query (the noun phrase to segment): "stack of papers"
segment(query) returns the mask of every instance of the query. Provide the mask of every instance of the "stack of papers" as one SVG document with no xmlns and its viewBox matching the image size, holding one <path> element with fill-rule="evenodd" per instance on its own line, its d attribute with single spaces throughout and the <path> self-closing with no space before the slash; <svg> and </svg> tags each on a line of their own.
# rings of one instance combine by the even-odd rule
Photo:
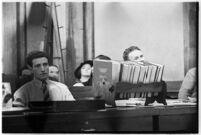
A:
<svg viewBox="0 0 201 135">
<path fill-rule="evenodd" d="M 6 107 L 3 107 L 2 110 L 4 112 L 18 111 L 24 111 L 30 109 L 27 107 L 8 107 L 10 108 Z"/>
<path fill-rule="evenodd" d="M 2 110 L 3 114 L 14 114 L 24 112 L 30 109 L 27 107 L 3 107 Z"/>
<path fill-rule="evenodd" d="M 146 98 L 131 98 L 127 100 L 115 100 L 116 106 L 120 107 L 133 106 L 144 106 L 144 105 Z M 189 105 L 187 106 L 192 105 L 197 105 L 197 103 L 192 102 L 191 103 L 189 99 L 189 101 L 184 101 L 177 99 L 166 99 L 167 105 L 168 106 L 184 106 Z M 155 102 L 148 105 L 149 106 L 167 106 L 161 103 L 158 103 L 156 100 Z"/>
<path fill-rule="evenodd" d="M 198 103 L 190 102 L 190 100 L 184 101 L 177 99 L 166 99 L 167 105 L 168 106 L 184 106 L 189 105 L 187 106 L 191 105 L 195 105 Z M 151 106 L 166 106 L 161 103 L 159 103 L 155 101 L 154 103 L 148 105 Z"/>
<path fill-rule="evenodd" d="M 173 106 L 180 105 L 197 105 L 197 103 L 193 102 L 189 101 L 191 100 L 187 101 L 183 101 L 178 99 L 167 99 L 166 102 L 167 100 L 167 105 L 171 105 L 169 106 L 175 105 Z"/>
<path fill-rule="evenodd" d="M 123 106 L 121 107 L 132 106 L 143 106 L 145 102 L 145 98 L 129 98 L 131 99 L 123 100 L 115 100 L 115 102 L 116 106 L 120 107 Z"/>
</svg>

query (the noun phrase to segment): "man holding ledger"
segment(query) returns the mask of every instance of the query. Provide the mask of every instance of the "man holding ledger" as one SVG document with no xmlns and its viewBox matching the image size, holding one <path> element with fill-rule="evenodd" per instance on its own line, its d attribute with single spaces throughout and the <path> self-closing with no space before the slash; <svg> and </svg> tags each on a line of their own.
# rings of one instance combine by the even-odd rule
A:
<svg viewBox="0 0 201 135">
<path fill-rule="evenodd" d="M 17 106 L 26 107 L 30 101 L 58 101 L 75 100 L 68 88 L 67 86 L 59 82 L 53 81 L 51 79 L 50 81 L 48 76 L 49 70 L 48 55 L 47 57 L 46 53 L 39 51 L 34 51 L 30 53 L 29 53 L 26 60 L 28 65 L 32 70 L 34 76 L 33 80 L 25 84 L 21 87 L 14 93 L 14 97 L 13 106 Z"/>
</svg>

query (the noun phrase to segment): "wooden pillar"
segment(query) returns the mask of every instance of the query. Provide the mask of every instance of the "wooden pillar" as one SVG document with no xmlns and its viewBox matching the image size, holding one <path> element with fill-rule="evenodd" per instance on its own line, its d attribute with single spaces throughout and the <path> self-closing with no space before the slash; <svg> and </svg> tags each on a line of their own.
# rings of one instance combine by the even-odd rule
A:
<svg viewBox="0 0 201 135">
<path fill-rule="evenodd" d="M 82 27 L 84 27 L 83 31 L 84 47 L 86 48 L 84 56 L 85 60 L 93 59 L 94 57 L 94 51 L 95 53 L 94 48 L 94 3 L 90 2 L 86 3 L 86 1 L 83 5 L 83 17 L 84 15 L 83 20 L 84 26 Z"/>
<path fill-rule="evenodd" d="M 26 23 L 27 25 L 26 18 L 26 3 L 22 3 L 18 2 L 17 5 L 17 36 L 16 34 L 17 42 L 17 61 L 18 75 L 20 75 L 20 69 L 26 65 L 25 62 L 26 57 L 27 53 L 27 36 L 26 34 L 27 30 Z"/>
<path fill-rule="evenodd" d="M 79 20 L 76 20 L 80 18 L 79 14 L 80 13 L 79 10 L 80 9 L 79 7 L 81 3 L 79 3 L 75 4 L 70 2 L 70 3 L 67 4 L 68 14 L 68 21 L 67 29 L 68 27 L 67 34 L 66 51 L 66 74 L 67 78 L 66 83 L 68 86 L 73 86 L 73 85 L 75 82 L 74 72 L 76 65 L 76 50 L 80 50 L 76 48 L 76 44 L 77 46 L 81 43 L 80 41 L 82 38 L 81 39 L 77 37 L 80 37 L 80 26 L 79 24 L 83 22 Z M 80 53 L 81 54 L 82 54 L 81 50 Z M 79 17 L 77 17 L 78 15 Z"/>
<path fill-rule="evenodd" d="M 198 59 L 198 21 L 199 3 L 197 2 L 184 2 L 183 6 L 184 20 L 184 71 L 185 75 L 186 73 L 190 68 L 195 67 L 197 66 L 198 62 L 197 57 Z"/>
<path fill-rule="evenodd" d="M 60 77 L 61 77 L 60 81 L 68 85 L 68 86 L 72 86 L 75 82 L 74 72 L 81 62 L 91 59 L 94 57 L 94 30 L 93 21 L 94 23 L 93 10 L 93 3 L 74 2 L 70 2 L 64 3 L 56 2 L 56 5 L 58 5 L 56 9 L 57 10 L 58 22 L 59 27 L 61 27 L 59 30 L 61 42 L 62 56 L 63 54 L 64 70 L 61 66 L 62 65 L 60 61 L 61 54 L 56 42 L 55 34 L 55 30 L 53 33 L 54 33 L 53 38 L 53 64 L 58 65 L 61 71 L 60 73 Z M 66 74 L 63 74 L 63 69 Z M 65 80 L 63 79 L 65 75 Z"/>
<path fill-rule="evenodd" d="M 17 31 L 17 22 L 16 3 L 3 3 L 2 7 L 3 9 L 3 22 L 2 20 L 3 26 L 3 39 L 2 54 L 3 58 L 2 60 L 3 64 L 2 69 L 3 69 L 3 73 L 8 74 L 17 74 L 17 38 L 16 39 Z"/>
<path fill-rule="evenodd" d="M 44 44 L 43 49 L 49 56 L 49 64 L 52 65 L 53 63 L 53 29 L 52 14 L 52 3 L 48 2 L 45 4 L 44 5 L 46 9 L 45 12 L 45 18 L 44 25 L 42 26 L 44 30 Z"/>
<path fill-rule="evenodd" d="M 43 27 L 45 22 L 46 9 L 45 4 L 44 2 L 29 2 L 31 3 L 26 3 L 26 8 L 27 8 L 26 12 L 27 18 L 27 51 L 28 53 L 35 50 L 42 50 L 44 49 L 40 46 L 44 44 L 44 39 L 45 31 Z"/>
<path fill-rule="evenodd" d="M 68 86 L 72 86 L 75 82 L 74 71 L 79 65 L 82 62 L 86 60 L 92 59 L 94 56 L 94 49 L 93 45 L 94 40 L 93 29 L 94 28 L 93 24 L 94 20 L 93 15 L 93 3 L 83 3 L 79 2 L 77 3 L 67 3 L 68 12 L 67 19 L 68 17 L 67 26 L 67 35 L 66 52 L 66 56 L 67 84 Z"/>
</svg>

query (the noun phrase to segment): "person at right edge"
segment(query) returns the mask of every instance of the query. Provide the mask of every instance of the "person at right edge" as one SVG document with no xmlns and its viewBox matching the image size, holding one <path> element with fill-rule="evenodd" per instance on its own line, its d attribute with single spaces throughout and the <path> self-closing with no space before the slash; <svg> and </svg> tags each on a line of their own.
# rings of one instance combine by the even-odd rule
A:
<svg viewBox="0 0 201 135">
<path fill-rule="evenodd" d="M 189 69 L 185 76 L 179 91 L 178 98 L 184 101 L 187 100 L 191 100 L 189 101 L 196 102 L 197 100 L 197 68 L 194 67 L 194 68 Z"/>
</svg>

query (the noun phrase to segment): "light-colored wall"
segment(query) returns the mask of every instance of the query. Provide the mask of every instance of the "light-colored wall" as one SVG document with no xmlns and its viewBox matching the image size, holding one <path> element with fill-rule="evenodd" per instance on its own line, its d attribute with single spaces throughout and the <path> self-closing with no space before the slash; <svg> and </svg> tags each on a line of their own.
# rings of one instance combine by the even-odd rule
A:
<svg viewBox="0 0 201 135">
<path fill-rule="evenodd" d="M 140 47 L 144 53 L 146 60 L 165 65 L 163 80 L 168 81 L 182 80 L 184 76 L 184 60 L 183 48 L 184 44 L 183 31 L 183 20 L 182 3 L 121 3 L 108 3 L 95 3 L 95 55 L 103 54 L 107 55 L 113 59 L 123 60 L 122 56 L 124 49 L 132 45 L 136 45 Z"/>
</svg>

